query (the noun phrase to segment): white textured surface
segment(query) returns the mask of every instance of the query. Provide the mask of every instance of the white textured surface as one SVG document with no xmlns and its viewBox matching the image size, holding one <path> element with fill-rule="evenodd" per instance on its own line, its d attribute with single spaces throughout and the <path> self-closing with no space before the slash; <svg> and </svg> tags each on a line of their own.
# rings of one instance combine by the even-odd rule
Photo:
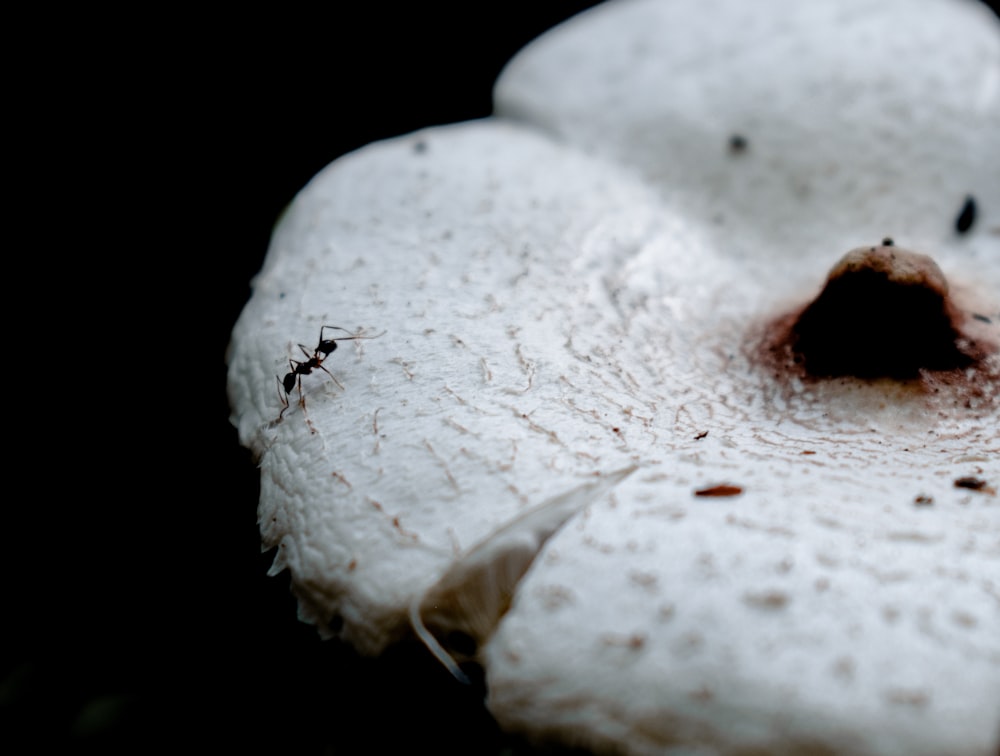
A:
<svg viewBox="0 0 1000 756">
<path fill-rule="evenodd" d="M 590 328 L 605 297 L 602 258 L 634 251 L 657 233 L 662 243 L 707 252 L 702 244 L 663 217 L 648 192 L 613 170 L 515 126 L 484 122 L 446 128 L 371 147 L 335 164 L 312 182 L 285 216 L 233 339 L 231 392 L 243 442 L 262 453 L 261 523 L 265 546 L 281 545 L 275 568 L 291 566 L 305 618 L 323 627 L 335 612 L 344 618 L 344 636 L 366 651 L 376 652 L 400 630 L 410 596 L 429 585 L 455 556 L 531 505 L 580 484 L 592 471 L 624 467 L 635 453 L 609 428 L 636 406 L 628 392 L 641 378 L 603 375 L 619 336 Z M 313 436 L 295 403 L 279 425 L 275 374 L 284 373 L 298 341 L 313 347 L 322 323 L 387 332 L 377 339 L 343 343 L 326 364 L 347 389 L 342 392 L 322 372 L 304 378 L 308 416 L 317 430 Z M 598 386 L 621 402 L 610 419 L 593 417 L 584 387 Z"/>
<path fill-rule="evenodd" d="M 1000 275 L 997 26 L 969 3 L 739 3 L 612 3 L 556 31 L 515 58 L 497 86 L 498 108 L 550 131 L 490 121 L 438 129 L 371 146 L 330 166 L 306 188 L 284 217 L 233 338 L 229 387 L 242 441 L 261 455 L 263 544 L 280 547 L 274 569 L 290 568 L 304 618 L 374 654 L 404 631 L 406 609 L 467 550 L 528 509 L 612 471 L 638 466 L 549 539 L 483 651 L 491 709 L 503 725 L 539 737 L 641 753 L 802 752 L 993 754 L 1000 736 L 1000 498 L 951 485 L 965 474 L 1000 482 L 1000 415 L 995 396 L 972 400 L 840 380 L 783 393 L 747 359 L 750 334 L 771 315 L 810 296 L 843 251 L 886 235 L 935 257 L 963 300 L 993 319 L 984 332 L 998 338 Z M 346 390 L 321 373 L 304 377 L 308 418 L 294 403 L 279 424 L 275 379 L 327 323 L 385 336 L 342 344 L 326 363 Z M 975 193 L 981 214 L 972 234 L 958 238 L 950 227 L 965 193 Z M 726 481 L 746 489 L 735 498 L 695 499 L 694 489 Z M 728 155 L 725 141 L 736 131 L 750 139 L 745 154 Z"/>
<path fill-rule="evenodd" d="M 561 26 L 516 56 L 501 76 L 494 92 L 498 114 L 523 119 L 587 151 L 607 156 L 641 174 L 678 210 L 713 233 L 715 246 L 730 255 L 757 258 L 762 247 L 771 249 L 769 260 L 802 257 L 802 246 L 815 246 L 819 228 L 830 245 L 845 250 L 892 233 L 905 245 L 936 250 L 950 238 L 951 224 L 966 194 L 997 196 L 1000 186 L 995 160 L 1000 151 L 1000 32 L 995 16 L 982 4 L 960 0 L 842 0 L 834 2 L 711 0 L 631 0 L 606 4 Z M 725 151 L 728 138 L 735 133 L 749 139 L 749 151 L 736 159 Z M 982 223 L 1000 227 L 1000 209 L 982 202 Z"/>
</svg>

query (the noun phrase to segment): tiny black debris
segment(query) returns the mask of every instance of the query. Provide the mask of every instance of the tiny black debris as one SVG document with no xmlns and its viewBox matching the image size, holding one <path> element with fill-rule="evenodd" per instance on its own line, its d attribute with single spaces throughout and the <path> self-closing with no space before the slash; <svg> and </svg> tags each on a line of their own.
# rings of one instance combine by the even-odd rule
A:
<svg viewBox="0 0 1000 756">
<path fill-rule="evenodd" d="M 884 237 L 882 241 L 882 246 L 894 246 L 894 240 L 890 237 Z"/>
<path fill-rule="evenodd" d="M 739 134 L 733 134 L 729 139 L 728 146 L 729 144 L 729 151 L 733 154 L 740 154 L 746 151 L 748 147 L 748 140 L 743 136 Z"/>
<path fill-rule="evenodd" d="M 992 322 L 989 317 L 977 313 L 973 313 L 972 316 L 975 319 L 988 324 Z"/>
<path fill-rule="evenodd" d="M 976 217 L 977 208 L 975 199 L 971 195 L 967 195 L 960 212 L 955 221 L 955 230 L 960 234 L 965 234 L 971 229 L 975 221 Z"/>
</svg>

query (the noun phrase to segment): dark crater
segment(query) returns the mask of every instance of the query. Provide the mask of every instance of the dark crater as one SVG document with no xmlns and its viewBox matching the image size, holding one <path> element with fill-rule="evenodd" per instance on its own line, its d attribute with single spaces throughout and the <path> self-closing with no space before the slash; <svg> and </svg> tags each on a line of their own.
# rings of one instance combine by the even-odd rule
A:
<svg viewBox="0 0 1000 756">
<path fill-rule="evenodd" d="M 921 370 L 942 371 L 966 367 L 974 363 L 973 345 L 963 338 L 959 329 L 957 313 L 949 298 L 947 281 L 939 268 L 930 257 L 898 248 L 890 244 L 856 249 L 848 253 L 832 270 L 820 295 L 802 311 L 792 327 L 792 352 L 808 373 L 815 376 L 854 376 L 864 378 L 888 377 L 899 379 L 916 378 Z"/>
</svg>

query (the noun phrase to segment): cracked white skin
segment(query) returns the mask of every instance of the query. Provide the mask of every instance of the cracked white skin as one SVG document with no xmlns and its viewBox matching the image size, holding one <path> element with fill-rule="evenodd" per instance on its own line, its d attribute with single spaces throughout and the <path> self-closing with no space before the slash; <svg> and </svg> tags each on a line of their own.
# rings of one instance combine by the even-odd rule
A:
<svg viewBox="0 0 1000 756">
<path fill-rule="evenodd" d="M 229 387 L 242 441 L 261 456 L 264 547 L 278 546 L 274 570 L 289 567 L 303 618 L 373 654 L 406 632 L 406 608 L 474 546 L 526 511 L 615 471 L 638 468 L 588 503 L 545 543 L 492 635 L 480 636 L 491 709 L 503 726 L 537 737 L 637 753 L 715 753 L 747 748 L 886 754 L 995 754 L 1000 733 L 1000 499 L 952 486 L 963 475 L 1000 483 L 1000 414 L 995 395 L 955 407 L 948 392 L 921 398 L 888 382 L 831 381 L 784 393 L 746 357 L 750 332 L 767 318 L 814 295 L 831 265 L 848 249 L 883 238 L 934 256 L 962 303 L 993 321 L 979 326 L 988 338 L 998 338 L 1000 277 L 1000 32 L 982 8 L 963 2 L 740 3 L 612 3 L 541 39 L 513 61 L 497 86 L 498 112 L 526 123 L 492 120 L 437 129 L 371 146 L 333 164 L 304 190 L 282 221 L 233 338 Z M 386 335 L 344 343 L 325 362 L 346 390 L 320 371 L 304 377 L 305 412 L 293 401 L 281 424 L 274 376 L 315 343 L 322 323 Z M 974 193 L 981 212 L 970 235 L 955 236 L 952 222 L 966 193 Z M 701 500 L 692 491 L 718 483 L 738 484 L 743 495 Z M 731 132 L 748 137 L 745 154 L 726 152 Z"/>
</svg>

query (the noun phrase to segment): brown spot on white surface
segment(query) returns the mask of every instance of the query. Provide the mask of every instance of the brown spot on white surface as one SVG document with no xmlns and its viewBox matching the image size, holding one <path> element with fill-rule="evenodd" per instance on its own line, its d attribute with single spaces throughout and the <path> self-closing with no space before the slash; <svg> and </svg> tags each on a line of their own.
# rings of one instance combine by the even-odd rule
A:
<svg viewBox="0 0 1000 756">
<path fill-rule="evenodd" d="M 973 476 L 965 476 L 955 480 L 953 485 L 957 488 L 962 488 L 991 494 L 995 494 L 995 489 L 988 485 L 987 481 Z"/>
<path fill-rule="evenodd" d="M 768 590 L 748 593 L 743 596 L 744 600 L 748 605 L 758 609 L 770 610 L 771 611 L 783 609 L 789 604 L 791 597 L 784 591 L 772 589 Z"/>
<path fill-rule="evenodd" d="M 694 492 L 695 496 L 702 497 L 734 497 L 744 492 L 742 487 L 729 484 L 720 484 L 699 489 Z"/>
<path fill-rule="evenodd" d="M 929 704 L 931 699 L 929 693 L 923 690 L 915 689 L 894 689 L 886 692 L 886 699 L 893 704 L 918 708 L 923 708 Z"/>
</svg>

